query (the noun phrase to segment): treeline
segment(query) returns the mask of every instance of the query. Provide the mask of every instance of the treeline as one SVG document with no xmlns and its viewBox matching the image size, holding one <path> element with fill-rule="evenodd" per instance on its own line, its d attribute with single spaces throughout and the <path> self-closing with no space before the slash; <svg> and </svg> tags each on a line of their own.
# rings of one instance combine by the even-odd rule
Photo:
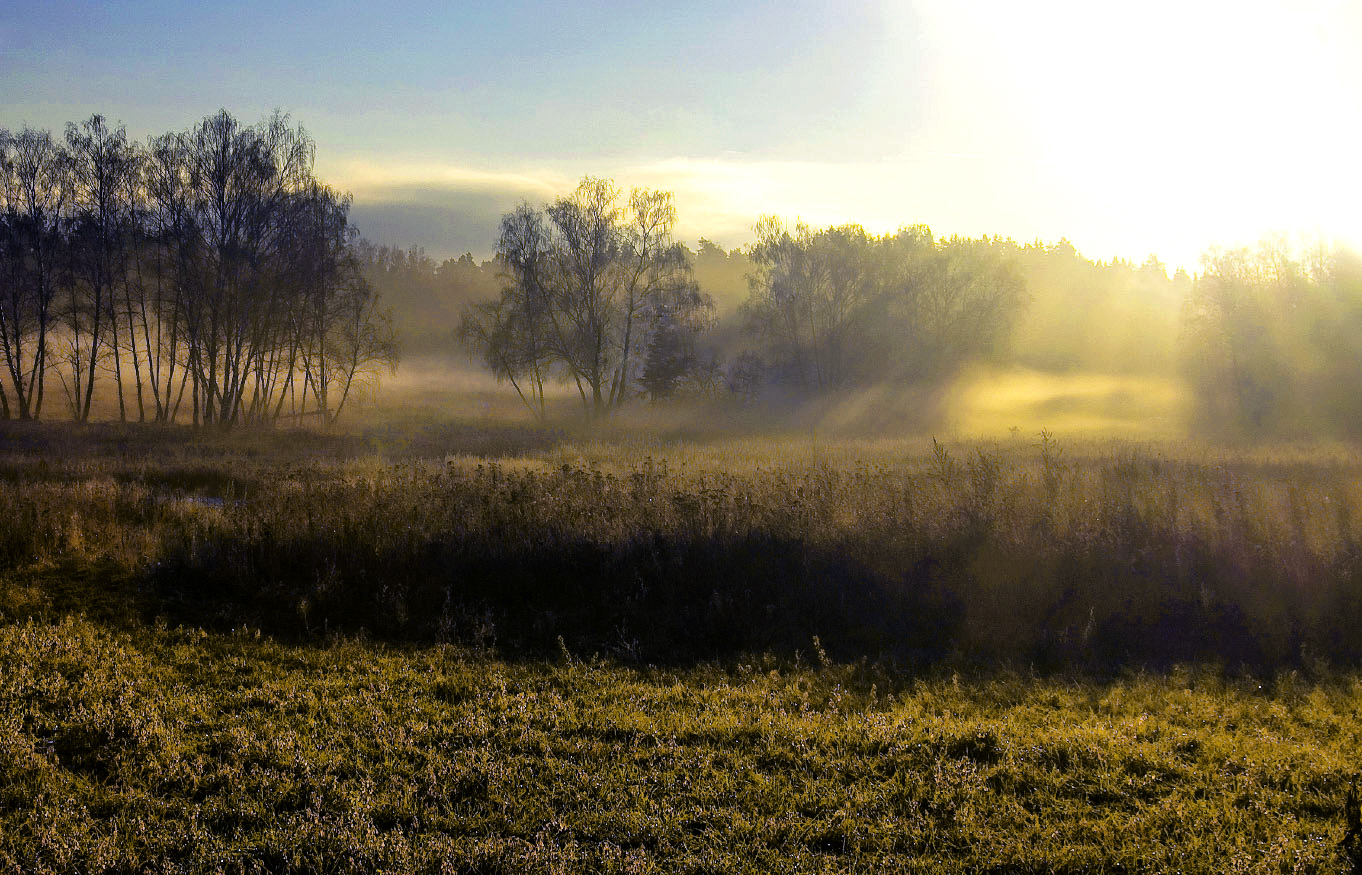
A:
<svg viewBox="0 0 1362 875">
<path fill-rule="evenodd" d="M 598 416 L 636 399 L 681 396 L 749 403 L 761 398 L 798 401 L 880 384 L 935 385 L 972 362 L 1056 372 L 1156 374 L 1187 385 L 1198 425 L 1247 433 L 1356 433 L 1362 429 L 1362 403 L 1351 385 L 1362 358 L 1362 263 L 1347 253 L 1322 249 L 1299 257 L 1279 242 L 1207 256 L 1196 279 L 1157 262 L 1089 261 L 1068 244 L 1022 244 L 996 237 L 939 239 L 920 224 L 878 237 L 853 224 L 820 229 L 763 219 L 752 245 L 727 252 L 705 239 L 694 252 L 675 239 L 676 208 L 670 193 L 642 190 L 625 193 L 606 180 L 585 178 L 575 192 L 540 207 L 525 205 L 504 216 L 494 258 L 478 263 L 469 255 L 445 260 L 364 242 L 349 221 L 350 199 L 313 175 L 314 142 L 280 114 L 247 126 L 223 110 L 189 129 L 135 141 L 97 115 L 57 136 L 30 128 L 0 132 L 0 415 L 32 419 L 54 414 L 86 422 L 94 411 L 127 420 L 220 425 L 335 421 L 356 388 L 396 361 L 398 338 L 419 354 L 447 352 L 454 336 L 541 417 L 549 384 L 573 386 L 586 410 Z"/>
<path fill-rule="evenodd" d="M 363 276 L 377 295 L 391 311 L 394 333 L 400 338 L 404 355 L 447 356 L 450 352 L 452 327 L 458 324 L 464 307 L 495 298 L 502 287 L 501 267 L 494 259 L 478 263 L 470 253 L 437 261 L 419 247 L 401 248 L 361 241 L 357 248 Z"/>
<path fill-rule="evenodd" d="M 749 399 L 774 386 L 807 394 L 895 379 L 933 379 L 966 359 L 992 352 L 1007 335 L 1026 298 L 1024 282 L 1001 251 L 1002 240 L 935 240 L 924 226 L 874 238 L 856 225 L 816 231 L 802 224 L 790 230 L 771 218 L 757 225 L 758 240 L 747 253 L 749 294 L 739 313 L 748 346 L 727 362 L 699 345 L 700 336 L 715 325 L 716 302 L 695 280 L 696 257 L 674 240 L 675 208 L 670 193 L 634 189 L 627 198 L 608 181 L 586 178 L 574 193 L 538 209 L 526 204 L 504 218 L 497 253 L 507 280 L 499 298 L 467 309 L 459 334 L 493 373 L 511 383 L 530 409 L 543 416 L 545 383 L 558 379 L 575 384 L 585 408 L 599 415 L 643 393 L 657 400 L 685 390 Z M 715 261 L 717 247 L 702 245 L 701 257 Z"/>
<path fill-rule="evenodd" d="M 89 420 L 97 389 L 111 385 L 119 419 L 216 425 L 304 420 L 335 421 L 354 387 L 381 365 L 396 362 L 396 342 L 388 318 L 361 269 L 358 236 L 347 220 L 351 201 L 314 177 L 314 142 L 282 114 L 245 126 L 224 110 L 185 130 L 134 142 L 99 116 L 66 127 L 63 139 L 33 128 L 0 132 L 0 348 L 5 372 L 0 384 L 0 416 L 37 419 L 50 409 L 55 376 L 66 411 L 75 421 Z"/>
<path fill-rule="evenodd" d="M 1252 249 L 1207 253 L 1198 276 L 1169 271 L 1153 255 L 1143 263 L 1090 261 L 1067 242 L 1022 244 L 996 237 L 939 239 L 921 225 L 876 237 L 855 224 L 817 229 L 766 218 L 757 224 L 755 243 L 730 253 L 704 239 L 695 253 L 673 239 L 675 208 L 667 193 L 637 190 L 626 196 L 608 181 L 586 178 L 574 193 L 538 208 L 525 205 L 504 217 L 496 258 L 480 268 L 502 272 L 500 297 L 465 305 L 460 336 L 493 373 L 512 384 L 531 409 L 543 416 L 545 383 L 564 380 L 577 388 L 585 408 L 598 415 L 634 398 L 685 395 L 748 402 L 763 396 L 798 401 L 880 384 L 939 385 L 973 362 L 1052 373 L 1139 374 L 1180 382 L 1190 390 L 1192 425 L 1224 434 L 1356 434 L 1362 431 L 1362 397 L 1354 388 L 1362 368 L 1362 260 L 1343 250 L 1321 248 L 1299 257 L 1278 239 Z"/>
<path fill-rule="evenodd" d="M 916 382 L 938 378 L 965 360 L 987 357 L 1006 339 L 1027 298 L 1024 281 L 1006 254 L 1001 240 L 953 238 L 938 241 L 924 225 L 903 229 L 895 234 L 875 238 L 854 224 L 815 231 L 801 224 L 791 231 L 773 219 L 761 221 L 750 257 L 755 268 L 750 281 L 751 295 L 742 309 L 745 331 L 756 340 L 758 354 L 775 382 L 808 392 L 832 390 L 887 381 Z"/>
<path fill-rule="evenodd" d="M 1347 251 L 1318 248 L 1299 258 L 1280 240 L 1268 240 L 1253 249 L 1211 252 L 1204 260 L 1204 270 L 1186 301 L 1181 366 L 1197 399 L 1197 411 L 1206 424 L 1252 434 L 1324 433 L 1352 437 L 1362 434 L 1362 397 L 1356 385 L 1362 370 L 1362 260 Z"/>
<path fill-rule="evenodd" d="M 466 305 L 460 335 L 488 369 L 514 386 L 529 407 L 542 416 L 545 383 L 564 380 L 576 386 L 585 407 L 599 414 L 640 396 L 658 399 L 678 394 L 749 402 L 763 396 L 797 400 L 888 382 L 919 385 L 940 383 L 973 361 L 1051 370 L 1090 369 L 1172 374 L 1178 310 L 1191 280 L 1180 272 L 1172 278 L 1155 259 L 1139 267 L 1117 260 L 1105 265 L 1082 258 L 1069 243 L 1021 245 L 1000 237 L 938 238 L 921 224 L 878 237 L 855 225 L 816 229 L 763 218 L 751 246 L 729 253 L 705 239 L 694 253 L 671 237 L 676 213 L 669 194 L 638 189 L 627 197 L 608 181 L 585 178 L 575 193 L 538 208 L 525 205 L 504 217 L 495 261 L 483 265 L 504 272 L 500 297 Z"/>
</svg>

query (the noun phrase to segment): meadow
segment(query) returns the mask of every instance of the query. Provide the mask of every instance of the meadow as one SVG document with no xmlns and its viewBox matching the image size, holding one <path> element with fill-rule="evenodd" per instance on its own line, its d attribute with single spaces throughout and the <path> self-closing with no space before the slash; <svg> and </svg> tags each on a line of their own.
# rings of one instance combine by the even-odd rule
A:
<svg viewBox="0 0 1362 875">
<path fill-rule="evenodd" d="M 109 425 L 0 423 L 0 866 L 21 871 L 507 871 L 1348 871 L 1362 856 L 1362 826 L 1349 790 L 1359 771 L 1362 457 L 1348 445 L 1218 446 L 1006 433 L 994 439 L 875 438 L 640 430 L 626 423 L 586 430 L 475 419 L 362 426 L 346 432 L 233 433 Z"/>
</svg>

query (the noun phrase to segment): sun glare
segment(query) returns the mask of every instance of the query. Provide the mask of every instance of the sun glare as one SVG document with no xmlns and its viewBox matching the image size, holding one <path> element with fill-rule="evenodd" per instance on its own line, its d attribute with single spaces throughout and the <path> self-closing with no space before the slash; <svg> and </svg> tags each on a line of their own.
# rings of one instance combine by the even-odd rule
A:
<svg viewBox="0 0 1362 875">
<path fill-rule="evenodd" d="M 936 93 L 944 116 L 967 112 L 986 141 L 993 133 L 1020 164 L 1034 168 L 1037 186 L 1050 194 L 1031 201 L 1046 214 L 1038 223 L 1089 216 L 1070 236 L 1097 256 L 1144 245 L 1172 264 L 1188 264 L 1207 246 L 1248 243 L 1267 233 L 1324 234 L 1357 246 L 1362 240 L 1362 224 L 1354 207 L 1362 193 L 1353 153 L 1362 133 L 1362 118 L 1353 110 L 1362 98 L 1362 70 L 1355 48 L 1362 33 L 1362 13 L 1344 3 L 1245 3 L 1228 13 L 1223 4 L 1161 2 L 1133 5 L 1052 2 L 1026 5 L 997 4 L 984 13 L 940 5 L 915 9 L 931 32 L 945 87 Z"/>
</svg>

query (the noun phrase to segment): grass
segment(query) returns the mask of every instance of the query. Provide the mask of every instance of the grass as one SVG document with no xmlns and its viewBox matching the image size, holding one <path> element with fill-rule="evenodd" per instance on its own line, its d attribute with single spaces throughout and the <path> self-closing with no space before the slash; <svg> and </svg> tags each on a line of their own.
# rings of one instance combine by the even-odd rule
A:
<svg viewBox="0 0 1362 875">
<path fill-rule="evenodd" d="M 372 436 L 199 438 L 178 445 L 158 432 L 112 428 L 72 451 L 47 452 L 41 431 L 29 431 L 0 462 L 0 560 L 0 599 L 17 617 L 59 614 L 66 579 L 94 577 L 135 618 L 220 629 L 245 624 L 297 641 L 338 631 L 400 642 L 493 641 L 508 655 L 552 654 L 560 636 L 574 649 L 658 664 L 772 651 L 787 656 L 818 634 L 835 658 L 886 657 L 914 666 L 1014 664 L 1095 671 L 1203 660 L 1261 671 L 1325 661 L 1351 666 L 1361 657 L 1362 461 L 1345 448 L 1227 451 L 1192 446 L 1014 440 L 982 445 L 740 438 L 714 443 L 561 441 L 548 432 L 473 433 L 475 446 L 506 444 L 493 455 L 430 452 L 430 444 L 375 450 Z M 58 429 L 53 444 L 76 440 Z"/>
<path fill-rule="evenodd" d="M 1358 759 L 1362 679 L 1343 672 L 1312 680 L 1291 672 L 1259 680 L 1206 671 L 1134 672 L 1101 682 L 999 672 L 973 678 L 911 677 L 866 664 L 821 664 L 814 644 L 806 657 L 658 669 L 574 657 L 514 663 L 448 646 L 397 648 L 343 638 L 325 644 L 285 645 L 246 629 L 224 634 L 172 628 L 120 635 L 83 619 L 56 623 L 19 622 L 0 627 L 0 799 L 0 864 L 21 871 L 427 872 L 1343 871 L 1343 804 Z"/>
<path fill-rule="evenodd" d="M 1361 642 L 1362 460 L 1349 446 L 1206 447 L 1017 437 L 995 442 L 730 437 L 682 441 L 488 425 L 227 436 L 155 429 L 1 424 L 0 450 L 0 869 L 40 872 L 190 872 L 1349 871 L 1362 858 L 1347 809 L 1362 742 Z"/>
</svg>

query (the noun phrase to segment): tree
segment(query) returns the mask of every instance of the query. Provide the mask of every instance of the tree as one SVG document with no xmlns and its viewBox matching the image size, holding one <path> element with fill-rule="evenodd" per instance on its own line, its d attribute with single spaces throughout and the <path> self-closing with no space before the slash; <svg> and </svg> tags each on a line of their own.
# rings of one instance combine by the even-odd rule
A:
<svg viewBox="0 0 1362 875">
<path fill-rule="evenodd" d="M 134 271 L 129 283 L 130 322 L 135 320 L 141 333 L 141 349 L 156 422 L 170 422 L 176 418 L 192 373 L 184 360 L 187 343 L 186 317 L 190 290 L 197 287 L 202 251 L 193 211 L 187 148 L 183 136 L 167 134 L 150 139 L 145 149 L 140 182 L 139 244 L 134 250 Z M 142 408 L 141 383 L 139 374 L 138 405 Z"/>
<path fill-rule="evenodd" d="M 611 181 L 585 177 L 573 193 L 537 210 L 525 204 L 503 217 L 497 255 L 507 279 L 499 302 L 468 309 L 459 334 L 496 374 L 512 381 L 525 404 L 542 413 L 544 380 L 555 371 L 574 383 L 587 410 L 596 417 L 627 402 L 641 375 L 642 357 L 665 309 L 678 324 L 695 325 L 695 315 L 713 306 L 695 287 L 685 249 L 671 237 L 676 215 L 672 194 L 635 188 L 626 201 Z"/>
<path fill-rule="evenodd" d="M 47 131 L 24 128 L 15 135 L 0 129 L 0 255 L 0 349 L 20 419 L 41 417 L 55 299 L 58 290 L 70 191 L 70 167 L 68 156 Z M 10 415 L 10 401 L 0 380 L 0 404 L 6 417 Z"/>
<path fill-rule="evenodd" d="M 115 298 L 126 283 L 134 217 L 129 195 L 134 189 L 129 182 L 137 173 L 139 157 L 129 144 L 123 127 L 109 128 L 102 116 L 96 114 L 79 126 L 69 123 L 65 133 L 70 158 L 73 213 L 69 247 L 72 274 L 65 317 L 72 380 L 68 390 L 74 418 L 81 423 L 89 419 L 97 367 L 104 354 L 105 332 L 114 332 L 110 350 L 116 375 L 121 419 L 126 419 L 119 366 Z"/>
<path fill-rule="evenodd" d="M 186 132 L 155 137 L 141 147 L 98 115 L 67 129 L 63 148 L 48 133 L 26 129 L 16 135 L 0 130 L 0 348 L 5 374 L 0 380 L 0 416 L 39 417 L 53 338 L 67 351 L 61 374 L 75 420 L 88 420 L 100 376 L 112 374 L 121 419 L 128 419 L 130 395 L 140 421 L 148 418 L 148 393 L 156 421 L 173 422 L 188 391 L 195 425 L 277 421 L 287 402 L 291 416 L 320 414 L 321 422 L 333 422 L 354 387 L 398 355 L 391 320 L 361 268 L 361 242 L 349 222 L 350 199 L 317 181 L 312 173 L 313 143 L 278 113 L 256 126 L 244 126 L 223 110 Z"/>
<path fill-rule="evenodd" d="M 190 343 L 188 363 L 194 378 L 196 419 L 228 427 L 240 420 L 254 364 L 270 351 L 271 327 L 286 317 L 286 262 L 295 253 L 278 245 L 286 236 L 287 222 L 298 215 L 290 209 L 290 198 L 312 182 L 313 143 L 303 130 L 290 128 L 286 117 L 278 113 L 258 126 L 243 126 L 225 110 L 205 119 L 185 136 L 194 227 L 198 239 L 192 242 L 202 259 L 186 299 L 186 329 Z"/>
<path fill-rule="evenodd" d="M 687 333 L 664 311 L 660 316 L 652 334 L 646 353 L 640 383 L 654 401 L 672 396 L 685 376 L 692 370 L 695 364 L 695 358 Z"/>
<path fill-rule="evenodd" d="M 344 263 L 331 312 L 333 317 L 327 326 L 329 355 L 317 358 L 319 375 L 312 383 L 326 385 L 329 391 L 318 394 L 318 406 L 329 424 L 336 423 L 355 386 L 372 381 L 379 366 L 396 369 L 400 351 L 389 311 L 379 307 L 379 297 L 360 274 L 357 263 Z"/>
<path fill-rule="evenodd" d="M 988 357 L 1006 338 L 1009 330 L 1026 299 L 1025 283 L 1010 260 L 994 251 L 994 242 L 986 239 L 953 238 L 930 245 L 930 236 L 911 235 L 903 242 L 904 232 L 887 244 L 891 247 L 890 272 L 885 288 L 891 317 L 884 324 L 893 325 L 899 339 L 891 351 L 896 365 L 889 369 L 894 376 L 907 380 L 936 379 L 947 375 L 963 362 Z"/>
<path fill-rule="evenodd" d="M 937 242 L 923 226 L 903 229 L 895 235 L 873 238 L 855 224 L 816 231 L 801 223 L 791 232 L 775 219 L 765 218 L 756 227 L 757 239 L 750 256 L 756 270 L 750 277 L 750 296 L 743 308 L 747 332 L 758 339 L 775 377 L 808 392 L 821 392 L 890 379 L 913 381 L 939 379 L 961 362 L 990 354 L 1006 336 L 1026 297 L 1023 281 L 996 241 L 958 239 Z"/>
<path fill-rule="evenodd" d="M 819 391 L 837 388 L 855 381 L 859 365 L 857 327 L 876 286 L 869 252 L 872 242 L 860 226 L 851 225 L 815 231 L 800 222 L 792 233 L 775 217 L 764 217 L 755 228 L 757 239 L 749 256 L 756 270 L 750 279 L 750 296 L 743 308 L 748 332 L 759 336 L 768 348 L 768 359 L 792 382 L 803 389 Z"/>
<path fill-rule="evenodd" d="M 295 213 L 287 224 L 281 247 L 292 255 L 284 279 L 295 291 L 292 300 L 299 328 L 278 338 L 259 370 L 254 396 L 269 400 L 282 378 L 284 387 L 291 388 L 300 366 L 305 390 L 310 389 L 317 413 L 327 425 L 335 423 L 355 384 L 378 365 L 395 365 L 399 352 L 389 312 L 380 309 L 376 292 L 364 277 L 356 249 L 357 235 L 347 223 L 351 200 L 316 182 L 291 200 Z M 285 392 L 279 389 L 275 417 L 282 407 Z"/>
<path fill-rule="evenodd" d="M 1200 414 L 1208 424 L 1259 432 L 1301 423 L 1302 417 L 1311 418 L 1311 399 L 1326 384 L 1338 385 L 1336 379 L 1323 379 L 1315 360 L 1318 349 L 1327 345 L 1334 362 L 1355 360 L 1356 341 L 1330 337 L 1327 325 L 1350 323 L 1348 308 L 1330 302 L 1329 284 L 1311 280 L 1278 242 L 1264 241 L 1256 250 L 1212 251 L 1202 257 L 1203 272 L 1193 285 L 1184 307 L 1183 365 L 1200 403 Z M 1311 339 L 1302 349 L 1301 338 Z"/>
</svg>

